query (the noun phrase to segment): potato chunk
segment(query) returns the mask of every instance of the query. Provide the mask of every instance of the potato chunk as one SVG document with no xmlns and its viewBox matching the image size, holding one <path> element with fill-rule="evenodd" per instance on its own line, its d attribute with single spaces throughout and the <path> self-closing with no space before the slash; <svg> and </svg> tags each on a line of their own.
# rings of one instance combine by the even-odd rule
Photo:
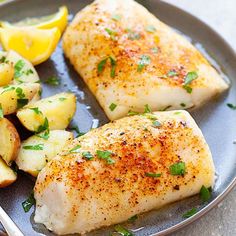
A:
<svg viewBox="0 0 236 236">
<path fill-rule="evenodd" d="M 0 188 L 1 188 L 5 187 L 9 185 L 15 181 L 17 177 L 16 173 L 0 158 Z"/>
<path fill-rule="evenodd" d="M 60 130 L 65 129 L 68 125 L 74 114 L 76 110 L 76 98 L 74 94 L 70 93 L 62 93 L 40 100 L 32 104 L 27 105 L 22 109 L 17 112 L 17 116 L 23 125 L 30 131 L 39 132 L 40 127 L 44 126 L 48 122 L 49 130 Z"/>
<path fill-rule="evenodd" d="M 6 164 L 10 165 L 12 161 L 14 161 L 18 153 L 20 146 L 20 138 L 16 129 L 12 123 L 7 119 L 6 118 L 2 118 L 1 120 L 0 118 L 0 156 L 6 163 Z"/>
<path fill-rule="evenodd" d="M 23 142 L 18 156 L 16 162 L 19 168 L 20 169 L 36 177 L 40 171 L 46 164 L 48 162 L 62 150 L 65 145 L 69 143 L 73 138 L 73 133 L 63 130 L 54 130 L 49 132 L 49 136 L 48 139 L 45 139 L 45 133 L 40 133 L 42 134 L 32 136 Z"/>
</svg>

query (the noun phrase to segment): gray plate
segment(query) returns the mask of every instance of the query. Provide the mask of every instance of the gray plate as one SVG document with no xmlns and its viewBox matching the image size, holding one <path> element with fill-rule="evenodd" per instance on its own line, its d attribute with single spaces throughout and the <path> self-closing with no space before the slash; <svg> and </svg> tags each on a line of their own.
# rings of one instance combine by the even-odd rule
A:
<svg viewBox="0 0 236 236">
<path fill-rule="evenodd" d="M 236 104 L 236 56 L 232 49 L 225 43 L 223 39 L 202 22 L 185 12 L 171 5 L 155 0 L 148 0 L 140 2 L 163 21 L 193 39 L 195 44 L 199 46 L 198 42 L 202 45 L 201 50 L 205 48 L 209 55 L 216 60 L 211 62 L 220 70 L 220 67 L 230 79 L 232 83 L 230 90 L 226 93 L 197 110 L 191 111 L 192 115 L 200 126 L 211 149 L 216 167 L 217 175 L 217 179 L 212 198 L 208 204 L 202 205 L 197 196 L 188 199 L 171 205 L 160 210 L 143 214 L 134 224 L 123 224 L 128 228 L 136 231 L 134 235 L 161 235 L 172 232 L 192 222 L 202 216 L 223 199 L 236 183 L 235 175 L 236 171 L 236 145 L 232 143 L 236 138 L 235 112 L 226 106 L 227 102 Z M 90 129 L 94 119 L 99 119 L 99 126 L 109 121 L 108 120 L 97 102 L 90 92 L 87 87 L 64 57 L 60 45 L 49 60 L 36 68 L 42 80 L 43 81 L 50 76 L 54 75 L 60 77 L 62 81 L 61 86 L 54 87 L 43 85 L 43 97 L 63 91 L 71 90 L 75 92 L 78 98 L 78 107 L 76 115 L 73 122 L 77 124 L 82 131 L 87 131 Z M 28 213 L 24 213 L 21 204 L 28 196 L 33 187 L 34 181 L 29 177 L 20 172 L 17 182 L 7 188 L 0 190 L 0 204 L 12 218 L 24 233 L 28 236 L 40 235 L 39 232 L 43 232 L 48 235 L 53 235 L 41 226 L 33 223 L 33 209 Z M 0 20 L 6 20 L 13 21 L 28 17 L 39 16 L 52 13 L 56 11 L 58 7 L 64 4 L 68 6 L 71 14 L 73 14 L 92 1 L 72 0 L 59 0 L 55 1 L 51 0 L 17 0 L 0 6 Z M 200 211 L 194 216 L 186 220 L 182 220 L 182 214 L 193 207 L 197 207 Z M 110 227 L 88 234 L 91 235 L 108 235 L 114 227 Z M 22 138 L 26 132 L 22 132 Z"/>
</svg>

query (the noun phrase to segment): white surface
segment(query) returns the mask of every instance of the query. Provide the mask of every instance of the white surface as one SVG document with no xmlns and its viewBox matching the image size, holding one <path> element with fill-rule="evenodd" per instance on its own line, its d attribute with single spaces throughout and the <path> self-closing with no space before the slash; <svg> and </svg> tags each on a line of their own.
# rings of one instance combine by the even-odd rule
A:
<svg viewBox="0 0 236 236">
<path fill-rule="evenodd" d="M 168 0 L 164 0 L 187 11 L 196 16 L 212 27 L 214 29 L 223 36 L 234 49 L 236 52 L 236 12 L 235 14 L 236 6 L 236 0 Z M 172 236 L 236 236 L 236 187 L 217 208 L 215 208 L 209 213 L 198 221 L 188 226 L 182 230 L 178 232 L 171 235 Z"/>
</svg>

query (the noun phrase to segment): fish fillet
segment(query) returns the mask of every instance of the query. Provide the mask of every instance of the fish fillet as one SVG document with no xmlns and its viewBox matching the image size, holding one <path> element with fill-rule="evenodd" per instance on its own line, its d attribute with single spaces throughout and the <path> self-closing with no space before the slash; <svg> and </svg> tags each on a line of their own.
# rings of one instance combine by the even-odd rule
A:
<svg viewBox="0 0 236 236">
<path fill-rule="evenodd" d="M 148 104 L 153 110 L 178 109 L 197 107 L 211 98 L 227 89 L 228 85 L 195 47 L 182 36 L 160 21 L 143 7 L 139 4 L 132 0 L 120 1 L 122 0 L 97 0 L 77 14 L 74 19 L 65 32 L 63 39 L 63 46 L 65 54 L 93 93 L 110 120 L 114 120 L 126 116 L 129 110 L 134 110 L 142 113 L 145 104 Z"/>
<path fill-rule="evenodd" d="M 92 130 L 83 136 L 76 139 L 60 154 L 55 157 L 39 174 L 34 190 L 36 202 L 35 222 L 44 224 L 49 229 L 58 234 L 84 233 L 103 226 L 107 226 L 124 221 L 136 214 L 151 210 L 198 193 L 203 185 L 210 188 L 214 183 L 214 165 L 209 148 L 200 130 L 187 111 L 169 111 L 151 113 L 123 118 L 105 125 L 97 129 Z M 184 162 L 186 172 L 179 175 L 174 175 L 170 168 Z"/>
</svg>

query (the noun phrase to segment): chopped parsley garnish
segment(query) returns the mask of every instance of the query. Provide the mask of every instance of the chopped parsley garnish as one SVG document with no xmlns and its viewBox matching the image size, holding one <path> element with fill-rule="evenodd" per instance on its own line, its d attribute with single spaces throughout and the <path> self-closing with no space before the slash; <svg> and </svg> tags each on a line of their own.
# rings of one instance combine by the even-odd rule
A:
<svg viewBox="0 0 236 236">
<path fill-rule="evenodd" d="M 117 105 L 113 103 L 111 103 L 109 107 L 110 110 L 113 111 L 116 109 Z"/>
<path fill-rule="evenodd" d="M 111 68 L 110 77 L 114 78 L 115 76 L 116 61 L 113 57 L 109 56 L 109 57 L 104 59 L 100 62 L 99 63 L 97 67 L 98 73 L 101 74 L 104 69 L 105 66 L 108 59 L 110 60 Z"/>
<path fill-rule="evenodd" d="M 19 78 L 22 74 L 22 70 L 25 65 L 25 62 L 22 60 L 18 60 L 14 66 L 14 78 Z"/>
<path fill-rule="evenodd" d="M 159 51 L 157 47 L 153 47 L 151 50 L 152 52 L 156 54 L 157 52 L 158 54 L 158 50 Z"/>
<path fill-rule="evenodd" d="M 103 151 L 97 150 L 96 155 L 97 153 L 98 158 L 106 160 L 107 164 L 113 164 L 116 162 L 111 158 L 112 152 L 108 151 Z"/>
<path fill-rule="evenodd" d="M 178 115 L 182 113 L 179 111 L 176 112 L 174 112 L 174 115 Z"/>
<path fill-rule="evenodd" d="M 38 109 L 40 108 L 37 107 L 33 108 L 28 108 L 33 111 L 38 115 L 42 114 L 42 112 Z"/>
<path fill-rule="evenodd" d="M 129 222 L 133 222 L 138 219 L 138 216 L 136 215 L 133 216 L 128 219 Z"/>
<path fill-rule="evenodd" d="M 20 99 L 25 98 L 25 94 L 23 93 L 23 89 L 19 87 L 17 87 L 16 90 L 17 97 Z"/>
<path fill-rule="evenodd" d="M 116 62 L 114 58 L 110 56 L 109 59 L 110 57 L 111 69 L 110 75 L 113 79 L 115 76 L 115 74 Z"/>
<path fill-rule="evenodd" d="M 140 33 L 134 31 L 130 29 L 126 29 L 126 31 L 128 34 L 128 39 L 133 40 L 139 40 L 141 37 Z"/>
<path fill-rule="evenodd" d="M 134 236 L 134 234 L 127 229 L 120 225 L 116 225 L 114 228 L 116 231 L 117 232 L 123 236 Z"/>
<path fill-rule="evenodd" d="M 60 96 L 59 101 L 64 101 L 68 98 L 61 97 Z"/>
<path fill-rule="evenodd" d="M 186 107 L 186 104 L 185 103 L 181 103 L 180 106 L 182 107 Z"/>
<path fill-rule="evenodd" d="M 43 150 L 44 146 L 44 144 L 39 144 L 35 145 L 29 145 L 23 146 L 23 149 L 28 150 Z"/>
<path fill-rule="evenodd" d="M 171 175 L 184 175 L 186 172 L 186 167 L 184 162 L 179 162 L 177 163 L 176 163 L 170 166 L 169 168 Z"/>
<path fill-rule="evenodd" d="M 55 76 L 51 76 L 53 77 L 49 77 L 46 81 L 45 79 L 44 83 L 54 86 L 56 86 L 60 85 L 60 79 Z"/>
<path fill-rule="evenodd" d="M 23 107 L 28 104 L 28 101 L 30 100 L 26 99 L 17 99 L 17 109 L 19 109 Z"/>
<path fill-rule="evenodd" d="M 108 28 L 105 28 L 105 30 L 110 36 L 112 40 L 116 40 L 115 36 L 117 35 L 117 32 L 112 30 Z"/>
<path fill-rule="evenodd" d="M 116 21 L 119 21 L 121 19 L 121 15 L 115 14 L 113 16 L 112 14 L 112 19 Z"/>
<path fill-rule="evenodd" d="M 27 69 L 29 70 L 25 71 L 25 73 L 27 76 L 34 73 L 32 69 Z"/>
<path fill-rule="evenodd" d="M 146 55 L 142 55 L 140 61 L 139 59 L 137 71 L 140 72 L 144 69 L 143 68 L 151 63 L 151 59 L 150 56 Z"/>
<path fill-rule="evenodd" d="M 6 85 L 8 86 L 4 86 L 3 88 L 4 90 L 0 93 L 2 94 L 8 91 L 11 91 L 16 89 L 14 88 L 16 87 L 12 86 Z"/>
<path fill-rule="evenodd" d="M 147 172 L 146 171 L 145 176 L 150 177 L 157 178 L 155 177 L 160 177 L 161 175 L 161 173 L 155 173 Z"/>
<path fill-rule="evenodd" d="M 1 103 L 0 104 L 0 119 L 4 117 L 3 111 Z"/>
<path fill-rule="evenodd" d="M 48 120 L 45 116 L 44 123 L 43 124 L 39 126 L 36 132 L 37 133 L 41 133 L 42 131 L 49 130 L 49 125 Z"/>
<path fill-rule="evenodd" d="M 130 116 L 138 115 L 139 113 L 140 112 L 131 111 L 131 109 L 128 113 L 129 117 Z"/>
<path fill-rule="evenodd" d="M 22 206 L 24 210 L 25 213 L 28 212 L 35 203 L 35 200 L 33 192 L 32 192 L 28 198 L 29 199 L 26 199 L 23 203 L 22 201 Z"/>
<path fill-rule="evenodd" d="M 46 131 L 40 134 L 37 134 L 36 136 L 41 138 L 45 140 L 48 140 L 50 136 L 50 132 L 51 131 L 47 130 Z"/>
<path fill-rule="evenodd" d="M 170 105 L 168 106 L 167 106 L 160 111 L 165 111 L 173 106 Z"/>
<path fill-rule="evenodd" d="M 235 110 L 236 110 L 236 105 L 230 104 L 232 103 L 227 103 L 227 106 L 232 109 Z"/>
<path fill-rule="evenodd" d="M 144 108 L 144 113 L 151 113 L 152 112 L 151 109 L 147 103 L 144 107 L 145 109 Z"/>
<path fill-rule="evenodd" d="M 69 151 L 69 153 L 79 153 L 80 151 L 81 145 L 78 145 L 76 146 Z"/>
<path fill-rule="evenodd" d="M 167 74 L 168 78 L 169 77 L 177 76 L 178 74 L 176 71 L 172 70 L 170 70 Z"/>
<path fill-rule="evenodd" d="M 77 134 L 76 138 L 84 135 L 85 133 L 80 131 L 78 126 L 73 126 L 69 128 L 71 129 L 69 130 L 72 130 L 76 132 Z"/>
<path fill-rule="evenodd" d="M 3 55 L 0 59 L 0 63 L 5 63 L 6 61 L 6 57 L 4 56 Z"/>
<path fill-rule="evenodd" d="M 211 193 L 208 188 L 207 188 L 203 185 L 201 188 L 200 193 L 200 197 L 203 202 L 207 202 L 211 197 Z"/>
<path fill-rule="evenodd" d="M 190 72 L 188 72 L 185 78 L 185 80 L 183 86 L 183 87 L 188 93 L 192 93 L 192 89 L 189 85 L 192 81 L 198 78 L 198 74 L 194 71 Z"/>
<path fill-rule="evenodd" d="M 161 125 L 162 124 L 158 121 L 156 120 L 152 122 L 153 126 L 156 127 L 160 127 Z"/>
<path fill-rule="evenodd" d="M 154 33 L 156 30 L 156 29 L 153 25 L 149 25 L 145 27 L 145 30 L 148 32 Z"/>
<path fill-rule="evenodd" d="M 84 152 L 83 151 L 82 156 L 88 160 L 92 160 L 93 159 L 93 155 L 88 151 L 89 152 Z"/>
<path fill-rule="evenodd" d="M 197 213 L 197 208 L 192 208 L 192 209 L 183 214 L 182 218 L 183 217 L 184 218 L 188 218 L 192 216 Z"/>
</svg>

